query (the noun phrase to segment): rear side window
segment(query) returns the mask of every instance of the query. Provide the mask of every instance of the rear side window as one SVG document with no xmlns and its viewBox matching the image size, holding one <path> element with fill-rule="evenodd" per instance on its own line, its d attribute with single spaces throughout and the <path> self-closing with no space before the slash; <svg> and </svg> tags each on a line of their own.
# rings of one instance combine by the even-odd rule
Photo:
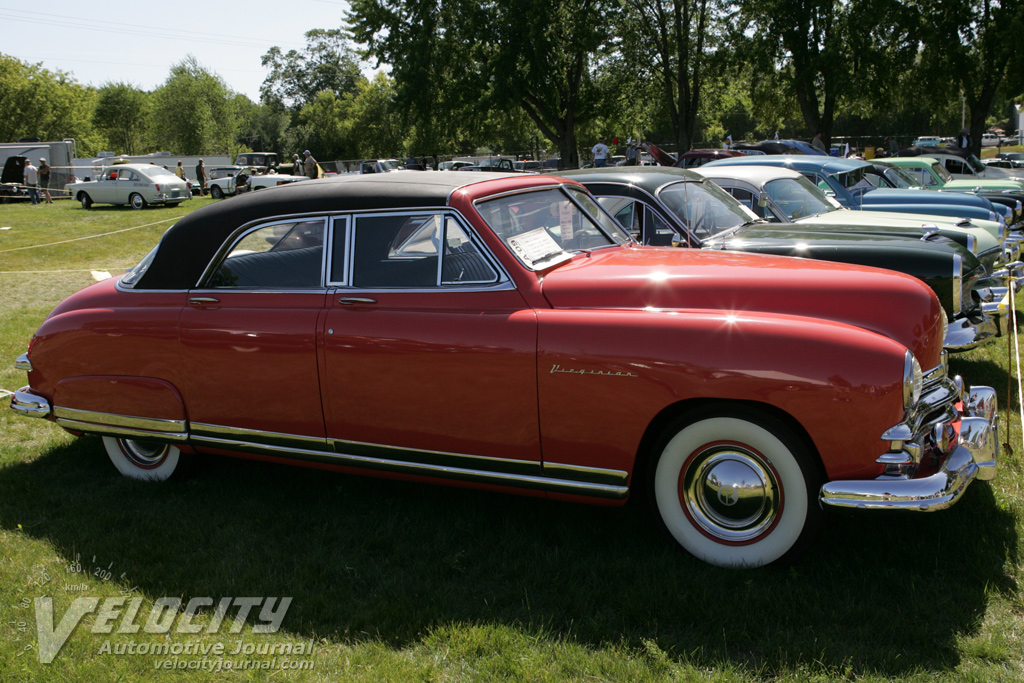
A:
<svg viewBox="0 0 1024 683">
<path fill-rule="evenodd" d="M 259 228 L 244 235 L 233 247 L 215 271 L 207 285 L 217 288 L 274 288 L 289 289 L 320 288 L 322 284 L 324 225 L 323 218 L 311 221 L 285 222 Z"/>
</svg>

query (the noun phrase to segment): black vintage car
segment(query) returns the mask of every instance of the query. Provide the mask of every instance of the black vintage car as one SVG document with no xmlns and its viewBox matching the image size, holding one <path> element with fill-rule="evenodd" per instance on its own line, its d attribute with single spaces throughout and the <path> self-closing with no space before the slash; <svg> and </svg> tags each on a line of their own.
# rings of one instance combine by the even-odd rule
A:
<svg viewBox="0 0 1024 683">
<path fill-rule="evenodd" d="M 924 281 L 936 292 L 950 321 L 944 345 L 951 352 L 971 349 L 998 334 L 998 328 L 972 293 L 975 283 L 989 274 L 969 249 L 929 229 L 862 227 L 805 224 L 772 224 L 762 219 L 713 182 L 683 168 L 635 167 L 628 169 L 597 169 L 562 173 L 585 185 L 606 209 L 641 242 L 648 245 L 688 247 L 793 256 L 880 267 L 908 273 Z"/>
</svg>

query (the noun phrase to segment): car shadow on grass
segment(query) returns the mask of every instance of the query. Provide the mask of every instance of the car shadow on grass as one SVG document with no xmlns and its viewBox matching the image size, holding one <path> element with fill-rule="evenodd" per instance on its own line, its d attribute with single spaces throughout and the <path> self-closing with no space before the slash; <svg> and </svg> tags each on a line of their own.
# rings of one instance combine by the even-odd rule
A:
<svg viewBox="0 0 1024 683">
<path fill-rule="evenodd" d="M 298 635 L 344 642 L 379 641 L 391 647 L 406 647 L 455 624 L 508 626 L 542 640 L 645 649 L 653 642 L 675 660 L 710 669 L 727 663 L 765 673 L 805 668 L 896 676 L 923 671 L 950 671 L 958 664 L 959 640 L 978 632 L 991 595 L 1018 590 L 1004 567 L 1017 553 L 1016 521 L 1011 513 L 998 508 L 987 484 L 974 484 L 956 507 L 937 514 L 832 514 L 813 549 L 791 567 L 729 571 L 706 566 L 674 548 L 642 507 L 604 508 L 468 490 L 384 480 L 212 456 L 192 479 L 153 484 L 125 480 L 114 473 L 97 438 L 83 438 L 0 471 L 0 527 L 48 541 L 67 560 L 90 555 L 114 562 L 150 600 L 162 596 L 293 596 L 283 628 Z"/>
</svg>

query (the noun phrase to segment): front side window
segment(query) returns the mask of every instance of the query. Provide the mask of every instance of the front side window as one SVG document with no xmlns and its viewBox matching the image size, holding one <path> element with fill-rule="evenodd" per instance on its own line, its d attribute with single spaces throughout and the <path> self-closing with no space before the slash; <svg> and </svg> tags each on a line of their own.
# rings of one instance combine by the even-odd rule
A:
<svg viewBox="0 0 1024 683">
<path fill-rule="evenodd" d="M 432 288 L 441 285 L 492 284 L 498 282 L 499 274 L 483 255 L 469 235 L 452 216 L 442 213 L 407 215 L 360 216 L 355 219 L 353 273 L 353 286 L 364 288 L 407 288 L 411 289 Z"/>
<path fill-rule="evenodd" d="M 208 286 L 218 288 L 275 288 L 290 289 L 321 288 L 324 232 L 323 218 L 311 221 L 285 222 L 259 228 L 245 234 L 231 249 L 210 279 Z"/>
<path fill-rule="evenodd" d="M 944 183 L 951 181 L 953 178 L 951 174 L 944 168 L 942 164 L 937 161 L 932 164 L 931 167 L 940 180 Z"/>
<path fill-rule="evenodd" d="M 520 193 L 479 202 L 476 207 L 483 219 L 522 264 L 533 271 L 570 259 L 575 252 L 614 246 L 622 241 L 624 234 L 619 227 L 613 231 L 596 223 L 561 189 L 546 189 Z"/>
</svg>

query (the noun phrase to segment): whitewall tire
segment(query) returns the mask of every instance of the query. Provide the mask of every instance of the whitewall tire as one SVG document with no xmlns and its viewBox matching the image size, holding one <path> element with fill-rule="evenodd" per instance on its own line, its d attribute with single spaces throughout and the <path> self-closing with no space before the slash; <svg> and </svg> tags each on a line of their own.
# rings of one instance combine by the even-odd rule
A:
<svg viewBox="0 0 1024 683">
<path fill-rule="evenodd" d="M 820 478 L 803 443 L 784 424 L 760 413 L 742 412 L 707 414 L 676 423 L 666 434 L 651 473 L 652 502 L 666 530 L 687 552 L 712 565 L 728 567 L 759 567 L 793 555 L 804 546 L 816 530 L 820 516 L 817 499 Z"/>
<path fill-rule="evenodd" d="M 156 481 L 163 481 L 184 470 L 184 457 L 178 448 L 169 444 L 104 436 L 103 443 L 108 456 L 115 467 L 123 476 L 139 480 Z"/>
</svg>

